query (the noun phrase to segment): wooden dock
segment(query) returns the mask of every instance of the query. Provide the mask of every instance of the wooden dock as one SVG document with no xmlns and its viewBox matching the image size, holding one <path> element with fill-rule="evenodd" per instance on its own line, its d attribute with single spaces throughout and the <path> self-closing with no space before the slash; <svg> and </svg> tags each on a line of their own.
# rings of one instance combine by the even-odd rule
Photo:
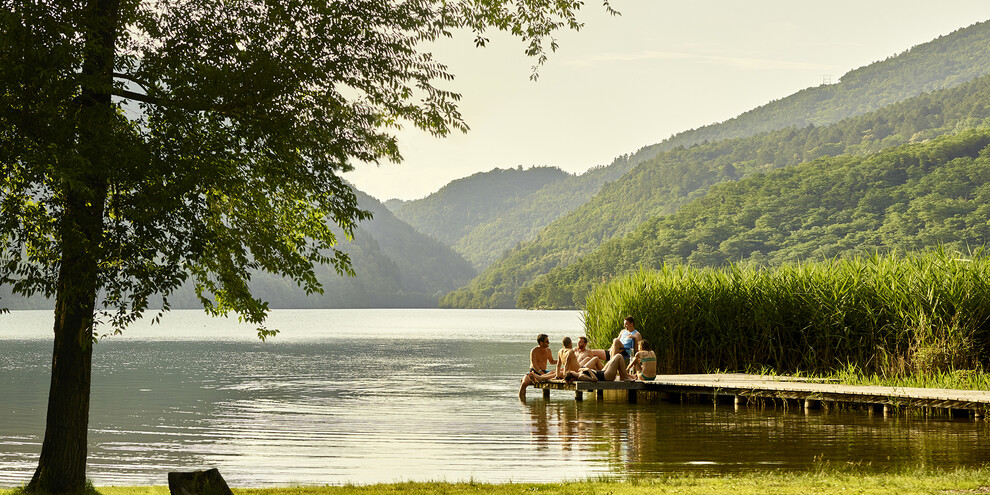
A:
<svg viewBox="0 0 990 495">
<path fill-rule="evenodd" d="M 897 387 L 859 386 L 808 380 L 798 378 L 741 374 L 692 374 L 688 375 L 658 375 L 653 382 L 636 381 L 632 382 L 582 382 L 566 383 L 561 380 L 553 380 L 536 384 L 535 388 L 543 389 L 544 398 L 549 398 L 550 390 L 574 391 L 576 400 L 583 400 L 583 393 L 593 393 L 600 401 L 606 394 L 623 397 L 630 402 L 666 400 L 679 400 L 684 395 L 710 396 L 716 402 L 732 402 L 739 406 L 755 400 L 780 400 L 786 407 L 790 404 L 806 409 L 825 408 L 839 404 L 881 408 L 886 415 L 900 408 L 927 408 L 948 409 L 955 414 L 964 413 L 980 419 L 990 410 L 990 391 Z"/>
</svg>

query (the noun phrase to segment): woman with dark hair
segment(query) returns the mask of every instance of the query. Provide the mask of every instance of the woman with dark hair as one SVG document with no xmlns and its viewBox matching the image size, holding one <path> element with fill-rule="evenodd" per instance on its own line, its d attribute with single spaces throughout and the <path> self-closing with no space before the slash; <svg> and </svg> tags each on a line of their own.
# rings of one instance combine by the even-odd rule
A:
<svg viewBox="0 0 990 495">
<path fill-rule="evenodd" d="M 628 372 L 643 381 L 650 381 L 654 380 L 657 374 L 657 360 L 656 355 L 647 340 L 643 339 L 639 343 L 641 350 L 635 354 L 628 367 Z"/>
</svg>

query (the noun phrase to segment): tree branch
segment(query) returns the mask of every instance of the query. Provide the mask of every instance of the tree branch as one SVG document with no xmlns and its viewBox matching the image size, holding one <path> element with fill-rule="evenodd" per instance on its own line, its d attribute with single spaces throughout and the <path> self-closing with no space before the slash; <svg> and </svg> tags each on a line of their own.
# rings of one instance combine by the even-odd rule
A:
<svg viewBox="0 0 990 495">
<path fill-rule="evenodd" d="M 149 104 L 160 105 L 166 104 L 167 103 L 159 99 L 150 97 L 147 95 L 126 90 L 115 88 L 111 93 L 112 95 L 120 97 L 134 100 Z"/>
<path fill-rule="evenodd" d="M 123 79 L 132 82 L 139 85 L 146 93 L 150 87 L 154 85 L 144 80 L 139 79 L 134 76 L 124 73 L 114 72 L 111 74 L 114 78 Z"/>
</svg>

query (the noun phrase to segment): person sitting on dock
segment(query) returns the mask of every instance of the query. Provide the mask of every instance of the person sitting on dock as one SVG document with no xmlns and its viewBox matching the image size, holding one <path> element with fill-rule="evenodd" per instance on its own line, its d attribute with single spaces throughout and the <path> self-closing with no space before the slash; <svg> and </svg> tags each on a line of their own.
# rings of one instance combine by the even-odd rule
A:
<svg viewBox="0 0 990 495">
<path fill-rule="evenodd" d="M 572 341 L 570 337 L 564 337 L 562 340 L 563 347 L 558 351 L 558 363 L 556 372 L 553 378 L 560 379 L 564 379 L 566 373 L 570 371 L 576 371 L 581 367 L 577 356 L 572 348 Z"/>
<path fill-rule="evenodd" d="M 639 351 L 638 345 L 642 338 L 642 334 L 635 329 L 635 319 L 631 316 L 627 316 L 624 320 L 624 328 L 620 333 L 618 337 L 613 340 L 611 347 L 607 351 L 603 351 L 605 355 L 604 361 L 609 362 L 614 355 L 621 354 L 627 362 L 631 361 L 633 356 Z"/>
<path fill-rule="evenodd" d="M 628 374 L 624 357 L 620 353 L 611 356 L 611 358 L 604 368 L 599 370 L 585 367 L 581 368 L 576 372 L 569 372 L 565 374 L 565 381 L 590 381 L 594 382 L 603 381 L 614 381 L 617 377 L 622 381 L 633 381 L 634 379 Z"/>
<path fill-rule="evenodd" d="M 548 371 L 548 363 L 553 364 L 557 364 L 549 347 L 549 337 L 545 334 L 539 334 L 537 338 L 538 345 L 531 350 L 530 362 L 531 367 L 522 380 L 519 395 L 520 399 L 525 400 L 525 391 L 528 386 L 539 381 L 544 381 L 554 377 L 557 373 Z"/>
<path fill-rule="evenodd" d="M 621 342 L 623 352 L 627 361 L 631 361 L 632 357 L 640 350 L 638 346 L 642 339 L 642 334 L 637 331 L 635 327 L 635 319 L 631 316 L 627 316 L 624 320 L 624 328 L 620 333 L 616 341 Z M 616 348 L 614 340 L 613 342 L 613 349 Z"/>
<path fill-rule="evenodd" d="M 651 349 L 649 342 L 644 339 L 640 341 L 640 351 L 636 353 L 629 365 L 627 371 L 641 381 L 653 381 L 657 373 L 656 353 Z"/>
<path fill-rule="evenodd" d="M 573 351 L 577 357 L 580 367 L 586 367 L 598 370 L 603 369 L 603 363 L 608 362 L 608 352 L 602 349 L 587 349 L 588 338 L 583 336 L 578 338 L 578 348 Z"/>
</svg>

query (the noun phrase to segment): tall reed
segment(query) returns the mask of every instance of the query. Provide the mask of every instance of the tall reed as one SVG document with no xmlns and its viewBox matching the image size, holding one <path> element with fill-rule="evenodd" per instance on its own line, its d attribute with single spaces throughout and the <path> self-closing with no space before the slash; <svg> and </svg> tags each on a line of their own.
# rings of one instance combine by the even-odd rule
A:
<svg viewBox="0 0 990 495">
<path fill-rule="evenodd" d="M 641 271 L 599 286 L 587 297 L 584 321 L 589 338 L 597 346 L 607 346 L 616 335 L 625 315 L 635 315 L 638 328 L 657 351 L 661 372 L 676 373 L 769 368 L 782 373 L 801 372 L 827 374 L 854 367 L 866 373 L 894 377 L 965 369 L 982 370 L 990 355 L 990 258 L 981 252 L 964 259 L 939 250 L 916 254 L 886 255 L 785 265 L 772 268 L 730 266 L 721 269 L 666 266 L 659 270 Z"/>
</svg>

